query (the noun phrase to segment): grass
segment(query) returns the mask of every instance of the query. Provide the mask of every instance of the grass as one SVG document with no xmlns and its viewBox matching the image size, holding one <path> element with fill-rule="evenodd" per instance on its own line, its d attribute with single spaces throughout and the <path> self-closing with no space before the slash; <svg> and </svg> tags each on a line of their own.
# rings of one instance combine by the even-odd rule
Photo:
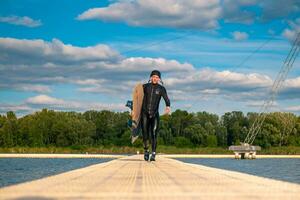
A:
<svg viewBox="0 0 300 200">
<path fill-rule="evenodd" d="M 104 154 L 135 154 L 138 150 L 141 154 L 143 151 L 143 147 L 135 147 L 121 146 L 123 147 L 115 146 L 80 146 L 60 147 L 56 147 L 52 146 L 50 147 L 10 147 L 8 148 L 0 147 L 0 153 L 71 153 L 71 154 L 75 153 Z M 159 145 L 157 151 L 158 153 L 173 154 L 231 154 L 233 153 L 226 148 L 218 147 L 193 147 L 195 148 L 187 147 L 180 148 L 173 146 L 167 146 Z M 300 147 L 290 146 L 286 147 L 272 147 L 267 149 L 263 149 L 257 154 L 280 155 L 300 155 Z"/>
</svg>

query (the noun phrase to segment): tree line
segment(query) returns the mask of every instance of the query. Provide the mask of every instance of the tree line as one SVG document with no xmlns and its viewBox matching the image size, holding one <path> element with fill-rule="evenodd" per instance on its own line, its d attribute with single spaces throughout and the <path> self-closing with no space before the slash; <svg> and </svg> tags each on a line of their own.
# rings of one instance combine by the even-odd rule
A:
<svg viewBox="0 0 300 200">
<path fill-rule="evenodd" d="M 107 146 L 131 146 L 130 139 L 130 131 L 126 123 L 130 117 L 129 112 L 114 112 L 105 110 L 101 111 L 87 111 L 83 113 L 71 112 L 62 112 L 44 109 L 43 110 L 18 118 L 14 112 L 10 111 L 4 115 L 0 115 L 0 147 L 43 147 L 52 146 L 61 147 L 89 145 L 94 146 L 102 145 Z M 239 111 L 228 112 L 221 116 L 205 112 L 190 113 L 183 110 L 177 110 L 170 115 L 165 115 L 160 117 L 160 129 L 158 139 L 159 145 L 170 145 L 178 147 L 227 147 L 234 144 L 238 144 L 244 140 L 252 124 L 258 115 L 257 113 L 249 113 L 245 114 Z M 265 148 L 276 146 L 300 146 L 300 116 L 291 113 L 277 112 L 267 114 L 266 119 L 260 132 L 255 139 L 254 144 L 259 145 Z M 139 140 L 136 145 L 141 145 L 143 141 Z"/>
</svg>

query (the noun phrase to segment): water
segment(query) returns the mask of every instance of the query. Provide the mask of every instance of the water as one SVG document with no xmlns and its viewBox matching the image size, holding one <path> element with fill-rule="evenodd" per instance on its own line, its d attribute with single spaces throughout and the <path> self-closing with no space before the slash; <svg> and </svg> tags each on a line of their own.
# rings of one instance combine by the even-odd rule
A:
<svg viewBox="0 0 300 200">
<path fill-rule="evenodd" d="M 198 164 L 216 168 L 240 172 L 249 174 L 268 178 L 296 183 L 300 184 L 300 159 L 286 158 L 281 159 L 279 158 L 275 158 L 248 160 L 238 160 L 226 158 L 180 158 L 176 160 L 179 160 L 188 163 Z"/>
<path fill-rule="evenodd" d="M 10 185 L 24 182 L 48 176 L 53 175 L 72 170 L 84 167 L 95 164 L 106 162 L 113 159 L 85 158 L 0 158 L 0 187 L 6 186 Z"/>
</svg>

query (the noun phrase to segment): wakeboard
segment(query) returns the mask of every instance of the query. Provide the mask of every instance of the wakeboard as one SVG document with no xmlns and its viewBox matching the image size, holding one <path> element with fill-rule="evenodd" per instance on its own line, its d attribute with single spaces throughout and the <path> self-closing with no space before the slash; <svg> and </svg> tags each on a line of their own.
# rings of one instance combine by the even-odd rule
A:
<svg viewBox="0 0 300 200">
<path fill-rule="evenodd" d="M 131 130 L 131 142 L 134 143 L 138 138 L 140 134 L 141 126 L 141 113 L 143 101 L 144 93 L 143 88 L 143 84 L 139 83 L 135 85 L 135 86 L 132 93 L 132 101 L 128 100 L 126 106 L 130 108 L 131 112 L 131 118 L 128 122 L 128 125 Z"/>
</svg>

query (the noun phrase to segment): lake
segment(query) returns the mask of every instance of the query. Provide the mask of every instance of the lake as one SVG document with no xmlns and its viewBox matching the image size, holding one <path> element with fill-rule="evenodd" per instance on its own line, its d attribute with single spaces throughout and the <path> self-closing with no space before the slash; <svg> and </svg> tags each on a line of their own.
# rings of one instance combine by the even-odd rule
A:
<svg viewBox="0 0 300 200">
<path fill-rule="evenodd" d="M 95 164 L 103 163 L 114 159 L 94 158 L 0 158 L 0 187 L 11 185 L 37 179 L 61 173 L 68 171 L 85 167 Z M 229 158 L 178 158 L 176 159 L 184 162 L 196 164 L 217 168 L 250 174 L 263 177 L 296 183 L 300 184 L 300 159 L 294 158 L 272 158 L 249 160 L 237 160 Z"/>
<path fill-rule="evenodd" d="M 273 158 L 259 159 L 249 160 L 247 159 L 243 160 L 239 160 L 227 158 L 178 158 L 177 160 L 183 161 L 183 162 L 196 164 L 222 169 L 240 172 L 253 175 L 274 179 L 279 180 L 291 182 L 300 184 L 300 159 L 294 158 Z"/>
<path fill-rule="evenodd" d="M 32 180 L 38 179 L 44 177 L 61 173 L 72 170 L 89 166 L 94 164 L 98 164 L 112 160 L 107 158 L 50 158 L 0 158 L 0 187 L 6 186 Z"/>
</svg>

